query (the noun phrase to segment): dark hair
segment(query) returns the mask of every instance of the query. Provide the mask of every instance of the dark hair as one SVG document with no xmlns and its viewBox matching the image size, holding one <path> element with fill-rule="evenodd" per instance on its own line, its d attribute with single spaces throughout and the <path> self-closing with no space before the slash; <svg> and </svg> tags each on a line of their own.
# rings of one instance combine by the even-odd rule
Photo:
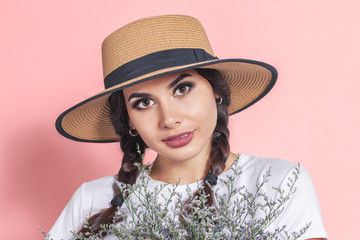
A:
<svg viewBox="0 0 360 240">
<path fill-rule="evenodd" d="M 129 134 L 129 119 L 125 105 L 123 91 L 116 91 L 109 97 L 110 111 L 110 117 L 116 134 L 119 136 L 120 146 L 123 153 L 122 165 L 117 176 L 117 181 L 127 184 L 135 184 L 136 180 L 140 173 L 138 168 L 133 163 L 142 163 L 141 157 L 138 151 L 139 147 L 142 155 L 145 153 L 146 145 L 139 135 L 134 137 Z M 225 164 L 228 158 L 230 151 L 229 143 L 228 116 L 228 107 L 230 104 L 230 90 L 226 82 L 218 70 L 201 68 L 195 70 L 203 77 L 209 81 L 212 86 L 214 91 L 222 98 L 222 102 L 217 105 L 217 123 L 213 133 L 210 153 L 209 155 L 210 167 L 209 172 L 217 176 L 221 174 L 225 168 Z M 101 225 L 112 223 L 117 209 L 116 205 L 109 208 L 104 209 L 90 217 L 88 222 L 94 234 L 101 232 Z M 214 205 L 214 197 L 210 187 L 213 183 L 209 180 L 208 184 L 204 183 L 204 192 L 209 195 L 207 202 L 208 205 Z M 114 196 L 120 194 L 119 188 L 114 183 Z M 84 225 L 79 232 L 84 234 L 90 230 Z M 193 196 L 197 196 L 200 192 L 195 192 Z M 123 221 L 120 217 L 119 221 Z"/>
</svg>

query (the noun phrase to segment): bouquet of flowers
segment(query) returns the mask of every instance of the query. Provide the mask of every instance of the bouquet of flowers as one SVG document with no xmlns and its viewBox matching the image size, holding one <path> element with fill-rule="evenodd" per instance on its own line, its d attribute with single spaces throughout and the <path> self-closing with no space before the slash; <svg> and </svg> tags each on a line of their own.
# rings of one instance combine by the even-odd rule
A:
<svg viewBox="0 0 360 240">
<path fill-rule="evenodd" d="M 221 194 L 212 187 L 216 204 L 209 206 L 205 203 L 209 197 L 203 190 L 203 185 L 198 181 L 199 196 L 194 197 L 189 187 L 187 188 L 188 202 L 184 202 L 181 195 L 176 190 L 180 184 L 162 184 L 149 191 L 149 186 L 151 166 L 138 165 L 141 171 L 138 181 L 134 186 L 116 182 L 123 196 L 124 202 L 123 207 L 119 208 L 112 224 L 104 225 L 99 233 L 93 235 L 91 227 L 85 222 L 85 226 L 89 229 L 88 234 L 80 234 L 73 232 L 73 239 L 105 239 L 101 236 L 112 237 L 108 239 L 153 239 L 235 239 L 258 240 L 269 239 L 297 239 L 308 229 L 311 223 L 307 224 L 296 232 L 288 232 L 285 225 L 271 231 L 266 229 L 282 214 L 285 203 L 289 200 L 296 190 L 295 186 L 300 170 L 300 165 L 297 166 L 288 180 L 287 189 L 273 188 L 277 193 L 278 199 L 272 199 L 261 190 L 271 176 L 271 168 L 264 174 L 260 183 L 256 185 L 256 192 L 250 192 L 244 187 L 235 187 L 234 180 L 242 173 L 237 166 L 230 168 L 235 173 L 225 179 L 219 179 L 226 186 L 228 194 Z M 162 197 L 164 201 L 157 201 Z M 45 232 L 45 239 L 49 239 Z M 164 189 L 168 192 L 164 195 Z M 234 164 L 239 164 L 236 160 Z"/>
</svg>

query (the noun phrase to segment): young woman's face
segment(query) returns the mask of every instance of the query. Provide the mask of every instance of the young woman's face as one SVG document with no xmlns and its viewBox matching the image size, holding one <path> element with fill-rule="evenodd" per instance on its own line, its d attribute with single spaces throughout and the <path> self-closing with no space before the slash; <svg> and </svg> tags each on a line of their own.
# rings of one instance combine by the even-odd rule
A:
<svg viewBox="0 0 360 240">
<path fill-rule="evenodd" d="M 164 76 L 124 89 L 124 98 L 130 121 L 131 128 L 136 129 L 147 146 L 158 153 L 160 157 L 164 157 L 171 160 L 180 161 L 190 159 L 203 154 L 208 154 L 212 136 L 217 120 L 217 110 L 215 98 L 217 96 L 209 82 L 194 70 L 189 70 Z"/>
</svg>

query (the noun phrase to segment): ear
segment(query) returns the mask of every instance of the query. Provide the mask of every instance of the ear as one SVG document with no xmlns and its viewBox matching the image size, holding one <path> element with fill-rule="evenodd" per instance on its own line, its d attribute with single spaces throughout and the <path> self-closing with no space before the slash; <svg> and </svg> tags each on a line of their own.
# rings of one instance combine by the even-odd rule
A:
<svg viewBox="0 0 360 240">
<path fill-rule="evenodd" d="M 135 129 L 135 128 L 131 120 L 129 118 L 128 122 L 129 126 L 131 129 Z"/>
<path fill-rule="evenodd" d="M 220 95 L 216 92 L 214 90 L 214 97 L 216 98 L 220 98 Z"/>
</svg>

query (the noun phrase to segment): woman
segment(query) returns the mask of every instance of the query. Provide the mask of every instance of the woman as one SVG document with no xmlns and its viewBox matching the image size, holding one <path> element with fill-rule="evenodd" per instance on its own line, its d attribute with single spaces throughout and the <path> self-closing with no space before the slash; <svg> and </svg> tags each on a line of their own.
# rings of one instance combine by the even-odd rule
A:
<svg viewBox="0 0 360 240">
<path fill-rule="evenodd" d="M 140 170 L 133 163 L 142 163 L 141 156 L 147 147 L 158 153 L 150 172 L 150 185 L 155 186 L 161 183 L 179 183 L 179 193 L 184 193 L 189 185 L 194 195 L 198 194 L 196 181 L 201 180 L 205 191 L 210 195 L 206 205 L 216 205 L 212 188 L 223 191 L 225 187 L 221 180 L 231 174 L 230 169 L 239 168 L 242 172 L 236 179 L 236 184 L 243 185 L 251 190 L 258 183 L 261 176 L 271 167 L 272 173 L 269 185 L 264 191 L 275 196 L 271 187 L 282 187 L 292 172 L 296 168 L 295 164 L 281 160 L 252 157 L 242 154 L 238 156 L 230 151 L 229 142 L 228 115 L 236 113 L 252 105 L 269 92 L 275 83 L 277 76 L 276 70 L 270 65 L 256 61 L 240 59 L 229 59 L 221 60 L 214 56 L 204 31 L 198 20 L 187 16 L 172 15 L 142 19 L 124 26 L 107 37 L 103 43 L 103 62 L 105 90 L 67 110 L 57 119 L 56 128 L 64 136 L 74 140 L 88 142 L 110 142 L 119 141 L 124 154 L 121 167 L 115 179 L 122 183 L 134 185 L 139 178 Z M 100 225 L 111 223 L 119 208 L 123 208 L 124 196 L 114 183 L 114 176 L 103 178 L 84 184 L 77 190 L 51 230 L 50 237 L 56 239 L 71 238 L 70 231 L 84 233 L 89 231 L 84 224 L 85 217 L 95 234 L 100 231 Z M 326 237 L 316 196 L 311 180 L 305 169 L 301 169 L 296 191 L 282 214 L 271 226 L 274 229 L 285 224 L 292 232 L 312 221 L 312 223 L 301 239 L 318 239 Z M 187 202 L 186 197 L 181 200 Z"/>
</svg>

